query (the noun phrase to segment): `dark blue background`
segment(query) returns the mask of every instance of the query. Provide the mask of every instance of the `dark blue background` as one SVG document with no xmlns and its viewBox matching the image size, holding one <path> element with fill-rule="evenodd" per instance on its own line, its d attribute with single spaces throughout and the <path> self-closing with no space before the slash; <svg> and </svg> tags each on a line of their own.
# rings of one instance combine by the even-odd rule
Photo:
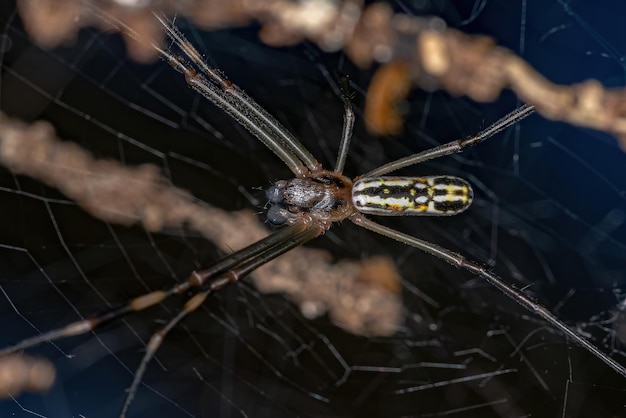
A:
<svg viewBox="0 0 626 418">
<path fill-rule="evenodd" d="M 339 258 L 386 254 L 394 258 L 405 280 L 403 290 L 407 320 L 392 339 L 349 336 L 323 318 L 308 323 L 282 296 L 261 296 L 246 284 L 224 292 L 186 322 L 187 330 L 174 331 L 150 367 L 129 416 L 361 416 L 607 416 L 623 415 L 625 380 L 481 282 L 429 257 L 344 223 L 316 242 Z M 522 287 L 572 325 L 577 325 L 618 361 L 626 365 L 623 345 L 614 339 L 622 318 L 613 316 L 626 288 L 624 201 L 626 186 L 626 156 L 611 136 L 534 117 L 485 144 L 456 156 L 405 170 L 404 174 L 451 174 L 465 177 L 475 186 L 476 202 L 466 214 L 454 218 L 385 220 L 394 227 L 445 246 L 491 266 L 508 281 Z M 145 67 L 123 59 L 123 44 L 116 37 L 83 30 L 75 45 L 47 51 L 32 45 L 24 35 L 11 5 L 2 5 L 0 26 L 11 47 L 2 57 L 0 109 L 27 120 L 50 119 L 61 135 L 93 151 L 98 157 L 120 159 L 129 165 L 151 163 L 160 166 L 175 184 L 207 202 L 228 209 L 252 208 L 262 213 L 263 188 L 290 173 L 240 127 L 188 90 L 182 78 L 163 64 Z M 0 283 L 9 297 L 0 297 L 0 345 L 5 346 L 37 332 L 12 310 L 9 300 L 42 331 L 77 319 L 107 307 L 84 277 L 113 304 L 146 291 L 139 278 L 151 289 L 161 288 L 216 260 L 219 254 L 200 237 L 182 230 L 150 235 L 141 229 L 104 225 L 70 204 L 52 202 L 49 206 L 16 192 L 20 190 L 41 197 L 64 199 L 57 191 L 1 168 L 0 195 Z M 516 99 L 508 92 L 495 104 L 476 104 L 465 99 L 414 91 L 409 98 L 404 134 L 394 138 L 373 138 L 366 133 L 362 121 L 363 94 L 374 71 L 357 69 L 340 54 L 323 54 L 310 44 L 276 50 L 258 43 L 255 27 L 202 34 L 192 29 L 186 33 L 236 82 L 295 133 L 326 166 L 332 166 L 341 130 L 342 104 L 335 91 L 339 71 L 352 77 L 358 121 L 345 174 L 355 176 L 392 159 L 478 131 L 516 106 Z M 593 77 L 608 86 L 624 86 L 624 3 L 617 1 L 489 1 L 392 2 L 399 12 L 439 15 L 462 31 L 492 35 L 497 42 L 516 51 L 553 82 L 574 83 Z M 108 325 L 99 333 L 44 345 L 28 351 L 54 360 L 59 381 L 48 395 L 27 395 L 0 403 L 0 416 L 31 416 L 30 411 L 50 417 L 115 417 L 143 351 L 135 333 L 146 339 L 181 301 Z M 405 369 L 398 373 L 352 372 L 345 384 L 335 385 L 343 372 L 322 333 L 348 364 Z M 399 396 L 397 389 L 464 378 L 468 380 Z M 412 367 L 424 362 L 465 365 L 467 369 Z M 469 380 L 477 374 L 509 369 L 515 371 L 486 380 Z M 254 206 L 233 184 L 240 185 L 262 202 Z M 80 116 L 75 108 L 101 121 L 109 131 Z M 173 155 L 183 155 L 212 169 L 187 164 Z M 287 350 L 311 346 L 293 361 Z M 69 251 L 63 247 L 51 219 L 57 222 Z M 418 295 L 415 287 L 437 302 L 436 307 Z M 151 148 L 136 147 L 117 132 Z M 131 258 L 137 272 L 130 271 L 125 255 Z M 615 319 L 591 327 L 592 320 Z M 327 403 L 316 399 L 310 392 L 329 398 Z M 209 122 L 214 130 L 206 131 L 201 121 Z"/>
</svg>

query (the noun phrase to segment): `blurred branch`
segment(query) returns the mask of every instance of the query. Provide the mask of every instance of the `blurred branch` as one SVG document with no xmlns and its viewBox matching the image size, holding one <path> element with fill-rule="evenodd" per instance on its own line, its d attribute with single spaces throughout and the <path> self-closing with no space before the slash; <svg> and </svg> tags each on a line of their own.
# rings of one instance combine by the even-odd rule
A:
<svg viewBox="0 0 626 418">
<path fill-rule="evenodd" d="M 0 399 L 12 397 L 16 397 L 21 393 L 25 391 L 38 392 L 46 391 L 53 385 L 56 374 L 55 369 L 51 362 L 42 358 L 35 358 L 22 354 L 13 354 L 0 357 Z"/>
<path fill-rule="evenodd" d="M 593 79 L 569 87 L 551 83 L 510 50 L 498 46 L 488 37 L 467 35 L 447 27 L 440 18 L 417 17 L 394 13 L 387 4 L 377 3 L 364 8 L 360 0 L 186 0 L 18 0 L 18 5 L 27 29 L 39 44 L 51 46 L 72 40 L 80 27 L 91 25 L 112 31 L 111 22 L 121 22 L 116 28 L 132 27 L 136 34 L 132 36 L 122 30 L 131 56 L 144 61 L 155 57 L 151 43 L 160 44 L 163 37 L 162 29 L 150 14 L 155 7 L 169 15 L 182 14 L 201 28 L 214 28 L 247 24 L 256 20 L 262 27 L 259 37 L 268 44 L 280 46 L 293 44 L 307 39 L 327 51 L 343 49 L 358 66 L 366 67 L 374 63 L 402 63 L 403 73 L 388 72 L 384 85 L 409 82 L 428 90 L 442 88 L 456 95 L 466 95 L 477 101 L 492 101 L 505 89 L 512 89 L 522 101 L 535 105 L 538 112 L 547 118 L 605 131 L 616 136 L 626 149 L 626 92 L 622 89 L 607 89 Z M 402 100 L 402 90 L 391 96 L 386 109 L 377 103 L 368 102 L 366 113 L 369 117 L 368 125 L 374 133 L 392 133 L 398 130 L 398 121 L 386 121 L 387 116 L 394 118 L 395 101 Z M 102 13 L 109 16 L 106 23 L 99 18 Z"/>
<path fill-rule="evenodd" d="M 117 161 L 97 159 L 74 143 L 60 141 L 49 123 L 40 121 L 30 125 L 8 118 L 0 113 L 0 163 L 15 173 L 29 176 L 58 189 L 95 217 L 104 221 L 128 226 L 138 224 L 154 232 L 170 227 L 177 228 L 188 227 L 199 232 L 225 253 L 238 250 L 267 236 L 268 232 L 252 211 L 228 212 L 197 201 L 188 193 L 173 186 L 152 164 L 129 168 Z M 284 293 L 299 306 L 305 316 L 313 318 L 327 313 L 335 324 L 355 334 L 380 336 L 393 334 L 402 319 L 402 306 L 400 298 L 400 279 L 394 263 L 389 258 L 375 257 L 359 261 L 342 261 L 334 263 L 329 252 L 313 249 L 297 248 L 256 270 L 252 280 L 256 287 L 263 293 Z"/>
</svg>

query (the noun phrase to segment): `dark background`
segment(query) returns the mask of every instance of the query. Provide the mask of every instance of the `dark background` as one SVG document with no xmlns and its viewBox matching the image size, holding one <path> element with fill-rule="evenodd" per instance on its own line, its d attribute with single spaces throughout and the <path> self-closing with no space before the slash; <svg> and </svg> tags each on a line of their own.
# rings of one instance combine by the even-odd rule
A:
<svg viewBox="0 0 626 418">
<path fill-rule="evenodd" d="M 130 417 L 241 416 L 615 416 L 624 415 L 625 380 L 486 284 L 431 257 L 345 223 L 312 244 L 330 250 L 337 259 L 383 254 L 391 255 L 402 273 L 406 319 L 391 339 L 349 335 L 323 318 L 307 322 L 283 295 L 262 295 L 245 282 L 216 296 L 170 335 L 149 368 L 129 413 Z M 522 288 L 624 365 L 626 356 L 617 331 L 624 321 L 617 309 L 626 288 L 624 201 L 626 186 L 626 157 L 611 136 L 533 117 L 478 148 L 402 171 L 408 175 L 449 174 L 465 177 L 475 186 L 476 202 L 468 212 L 453 218 L 385 219 L 383 223 L 447 247 L 489 265 L 507 281 Z M 129 165 L 153 163 L 177 186 L 191 191 L 199 199 L 229 210 L 251 208 L 263 215 L 263 191 L 272 181 L 289 177 L 289 170 L 241 128 L 187 88 L 182 77 L 163 63 L 143 67 L 125 58 L 122 40 L 85 29 L 74 44 L 49 51 L 30 44 L 10 1 L 0 9 L 3 46 L 0 97 L 1 111 L 28 120 L 49 119 L 63 139 L 75 141 L 101 158 L 118 159 Z M 160 289 L 219 258 L 220 254 L 197 234 L 179 229 L 153 235 L 142 229 L 108 225 L 89 216 L 55 190 L 0 168 L 0 345 L 4 346 L 121 303 L 150 289 Z M 374 70 L 359 70 L 340 53 L 326 54 L 309 44 L 275 50 L 259 43 L 255 27 L 202 33 L 180 21 L 189 39 L 231 78 L 300 138 L 327 168 L 333 165 L 341 131 L 342 105 L 337 93 L 338 73 L 351 76 L 357 119 L 354 139 L 345 172 L 353 177 L 388 161 L 478 131 L 517 106 L 514 97 L 506 92 L 497 103 L 483 105 L 442 93 L 411 92 L 403 136 L 375 138 L 366 133 L 362 118 L 364 95 Z M 501 44 L 516 51 L 553 82 L 571 83 L 594 77 L 607 86 L 624 86 L 624 8 L 621 2 L 525 1 L 392 1 L 398 12 L 441 15 L 453 28 L 492 36 Z M 93 334 L 41 345 L 27 352 L 52 359 L 59 373 L 56 385 L 47 394 L 29 394 L 0 403 L 0 416 L 116 417 L 150 334 L 183 302 L 176 301 L 111 324 Z"/>
</svg>

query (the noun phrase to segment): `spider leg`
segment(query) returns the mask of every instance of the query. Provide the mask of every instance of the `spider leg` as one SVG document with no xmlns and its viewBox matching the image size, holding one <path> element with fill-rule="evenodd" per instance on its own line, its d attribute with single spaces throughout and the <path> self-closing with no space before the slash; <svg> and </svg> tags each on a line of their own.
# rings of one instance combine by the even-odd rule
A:
<svg viewBox="0 0 626 418">
<path fill-rule="evenodd" d="M 383 165 L 361 176 L 362 177 L 378 177 L 396 170 L 432 159 L 438 158 L 447 155 L 457 153 L 469 146 L 473 146 L 482 142 L 508 127 L 513 125 L 535 112 L 534 106 L 526 104 L 516 109 L 477 134 L 465 138 L 460 140 L 455 140 L 439 146 L 431 148 L 425 151 L 402 158 Z"/>
<path fill-rule="evenodd" d="M 133 380 L 126 397 L 119 416 L 121 418 L 125 417 L 135 395 L 142 378 L 146 370 L 150 360 L 153 358 L 168 332 L 190 313 L 196 310 L 206 299 L 210 293 L 210 290 L 206 290 L 196 294 L 186 302 L 183 308 L 167 324 L 152 335 L 146 347 L 146 351 L 140 363 L 139 367 L 135 371 Z"/>
<path fill-rule="evenodd" d="M 269 148 L 277 154 L 276 148 L 283 148 L 291 153 L 307 167 L 310 172 L 320 167 L 319 163 L 291 132 L 280 123 L 241 89 L 230 81 L 218 70 L 210 66 L 204 61 L 202 56 L 164 14 L 155 12 L 154 15 L 166 30 L 169 37 L 181 50 L 200 70 L 208 79 L 219 86 L 218 94 L 222 93 L 233 108 L 226 108 L 219 104 L 224 98 L 216 102 L 212 95 L 205 94 L 204 89 L 196 88 L 197 82 L 189 83 L 191 87 L 195 89 L 224 110 L 243 125 Z M 164 59 L 177 69 L 178 64 L 172 62 L 168 52 L 159 51 Z M 269 138 L 269 140 L 259 137 L 258 130 L 263 130 L 263 136 Z M 253 128 L 244 120 L 249 120 L 253 123 Z"/>
<path fill-rule="evenodd" d="M 505 282 L 501 278 L 490 271 L 484 266 L 470 260 L 459 254 L 432 243 L 427 242 L 379 224 L 358 213 L 351 215 L 351 221 L 360 226 L 384 236 L 391 238 L 430 254 L 451 264 L 458 268 L 465 270 L 482 278 L 529 311 L 533 312 L 573 341 L 598 358 L 622 376 L 626 377 L 626 368 L 611 358 L 582 336 L 578 334 L 546 308 L 535 302 L 514 286 Z"/>
<path fill-rule="evenodd" d="M 257 268 L 290 250 L 307 242 L 321 234 L 322 230 L 313 226 L 307 226 L 301 222 L 295 224 L 298 228 L 292 229 L 290 234 L 283 234 L 283 238 L 275 244 L 256 254 L 237 266 L 229 269 L 203 284 L 203 290 L 189 299 L 184 306 L 167 324 L 152 335 L 140 364 L 136 371 L 121 411 L 120 418 L 124 417 L 130 406 L 143 376 L 149 363 L 164 340 L 167 333 L 177 325 L 182 319 L 202 305 L 209 295 L 231 283 L 239 281 Z"/>
<path fill-rule="evenodd" d="M 316 234 L 307 240 L 313 239 L 321 233 L 318 228 L 313 228 L 301 222 L 281 229 L 275 233 L 247 247 L 224 258 L 211 267 L 204 270 L 192 272 L 188 279 L 166 290 L 158 290 L 136 297 L 124 305 L 99 315 L 83 319 L 54 330 L 26 339 L 10 347 L 0 350 L 0 356 L 28 348 L 44 342 L 48 342 L 63 338 L 86 333 L 112 320 L 133 312 L 137 312 L 159 303 L 171 295 L 180 294 L 194 287 L 202 286 L 210 279 L 226 271 L 233 271 L 234 266 L 241 264 L 246 267 L 251 261 L 256 261 L 255 268 L 271 259 L 266 258 L 272 254 L 272 250 L 279 249 L 289 245 L 296 238 L 305 233 L 307 237 L 312 233 Z"/>
<path fill-rule="evenodd" d="M 154 41 L 147 41 L 134 30 L 114 16 L 92 5 L 88 5 L 94 15 L 155 50 L 161 58 L 176 70 L 182 73 L 185 77 L 187 84 L 232 117 L 279 157 L 296 176 L 301 178 L 306 176 L 310 171 L 317 169 L 321 166 L 302 144 L 282 125 L 243 91 L 232 83 L 217 70 L 209 66 L 203 60 L 201 55 L 185 37 L 173 25 L 166 17 L 155 12 L 155 16 L 166 30 L 168 35 L 187 57 L 200 68 L 200 74 L 188 63 L 180 57 L 164 49 Z"/>
<path fill-rule="evenodd" d="M 346 91 L 343 91 L 344 112 L 342 134 L 335 167 L 334 172 L 340 174 L 343 172 L 353 131 L 355 116 L 352 108 L 352 104 L 349 95 Z"/>
<path fill-rule="evenodd" d="M 163 51 L 161 55 L 164 60 L 175 69 L 183 74 L 188 85 L 231 116 L 251 133 L 269 149 L 277 155 L 297 177 L 303 177 L 307 175 L 309 171 L 302 162 L 284 143 L 267 131 L 266 126 L 263 124 L 252 114 L 241 111 L 238 107 L 237 103 L 231 98 L 225 95 L 223 91 L 207 80 L 203 75 L 196 72 L 192 67 L 179 57 L 168 52 Z"/>
</svg>

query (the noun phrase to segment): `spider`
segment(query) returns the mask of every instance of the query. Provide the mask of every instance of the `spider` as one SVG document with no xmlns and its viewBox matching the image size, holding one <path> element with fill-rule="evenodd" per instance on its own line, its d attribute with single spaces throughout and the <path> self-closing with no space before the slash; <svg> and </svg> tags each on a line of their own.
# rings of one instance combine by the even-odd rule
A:
<svg viewBox="0 0 626 418">
<path fill-rule="evenodd" d="M 189 85 L 233 117 L 279 157 L 294 174 L 295 179 L 278 181 L 266 191 L 270 205 L 267 218 L 272 224 L 285 226 L 271 236 L 225 258 L 207 269 L 192 272 L 187 280 L 164 291 L 155 291 L 132 299 L 128 304 L 106 314 L 82 320 L 26 340 L 0 351 L 0 355 L 26 348 L 39 343 L 88 332 L 104 323 L 131 312 L 137 312 L 159 303 L 171 295 L 196 292 L 167 324 L 153 335 L 131 385 L 120 415 L 126 414 L 148 365 L 168 332 L 185 317 L 203 304 L 209 295 L 241 279 L 266 262 L 325 233 L 336 221 L 349 220 L 357 225 L 426 252 L 485 280 L 518 303 L 541 318 L 625 377 L 626 369 L 597 348 L 549 311 L 484 267 L 452 251 L 381 225 L 364 216 L 369 214 L 386 216 L 409 215 L 449 216 L 462 212 L 471 204 L 473 193 L 471 187 L 465 180 L 452 176 L 414 177 L 385 177 L 390 173 L 401 168 L 462 151 L 466 147 L 476 145 L 533 113 L 533 106 L 524 105 L 475 135 L 448 143 L 389 163 L 353 179 L 342 175 L 352 133 L 354 117 L 348 97 L 344 103 L 344 124 L 336 164 L 332 171 L 324 169 L 291 133 L 216 69 L 208 65 L 192 44 L 164 16 L 156 15 L 174 44 L 178 46 L 190 62 L 170 52 L 155 46 L 163 59 L 183 74 Z"/>
</svg>

